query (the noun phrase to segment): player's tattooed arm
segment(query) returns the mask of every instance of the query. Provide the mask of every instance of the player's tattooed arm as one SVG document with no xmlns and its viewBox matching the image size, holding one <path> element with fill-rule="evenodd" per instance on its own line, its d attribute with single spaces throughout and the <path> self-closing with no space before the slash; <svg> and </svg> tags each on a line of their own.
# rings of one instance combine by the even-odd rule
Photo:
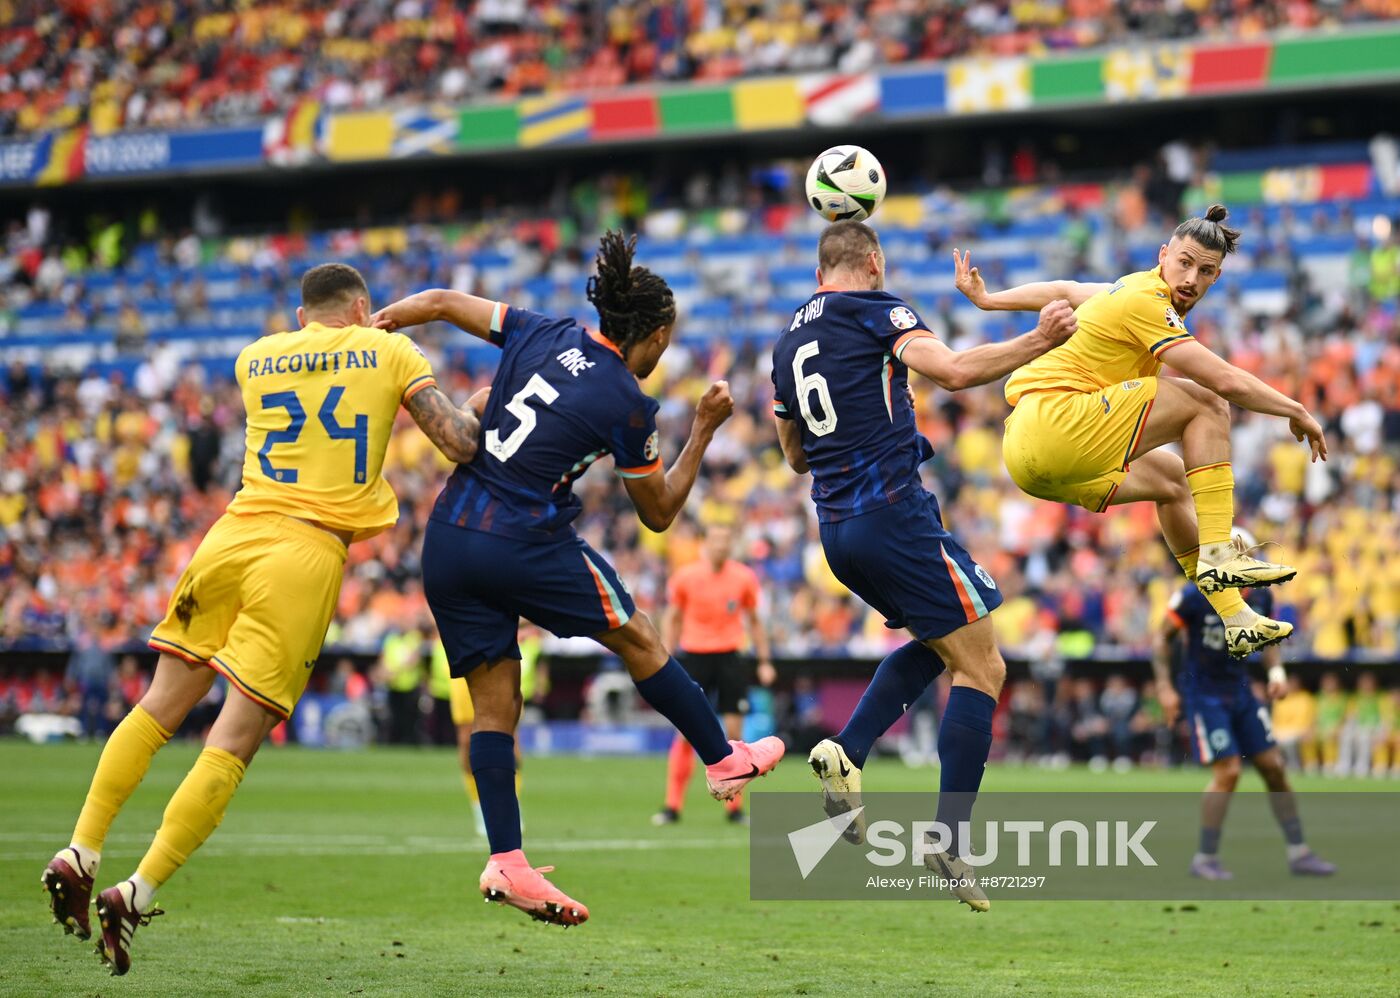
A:
<svg viewBox="0 0 1400 998">
<path fill-rule="evenodd" d="M 970 265 L 970 250 L 962 252 L 954 248 L 955 285 L 973 305 L 984 311 L 1038 311 L 1055 300 L 1067 300 L 1072 308 L 1076 308 L 1095 294 L 1113 287 L 1108 283 L 1077 282 L 1068 280 L 1030 283 L 997 292 L 989 292 L 977 267 Z"/>
<path fill-rule="evenodd" d="M 446 321 L 473 335 L 490 340 L 493 313 L 504 307 L 497 302 L 448 289 L 430 289 L 404 298 L 376 312 L 371 318 L 371 326 L 392 331 L 436 321 Z"/>
<path fill-rule="evenodd" d="M 1036 329 L 1005 342 L 983 344 L 963 351 L 955 351 L 931 335 L 921 336 L 909 340 L 897 358 L 912 370 L 928 378 L 945 390 L 955 391 L 996 381 L 1032 360 L 1066 341 L 1077 329 L 1077 320 L 1067 301 L 1054 301 L 1042 309 Z"/>
<path fill-rule="evenodd" d="M 1158 701 L 1162 708 L 1167 728 L 1173 727 L 1180 710 L 1180 697 L 1173 684 L 1171 672 L 1171 648 L 1181 628 L 1169 614 L 1153 635 L 1152 664 Z"/>
<path fill-rule="evenodd" d="M 477 452 L 480 435 L 480 419 L 471 407 L 456 408 L 441 390 L 433 386 L 418 391 L 407 401 L 406 407 L 418 426 L 434 445 L 450 460 L 459 464 L 469 463 Z"/>
<path fill-rule="evenodd" d="M 696 479 L 704 455 L 717 429 L 732 415 L 734 404 L 727 381 L 716 381 L 707 391 L 698 405 L 690 436 L 677 459 L 668 470 L 658 470 L 643 478 L 624 478 L 624 485 L 641 521 L 651 530 L 661 532 L 667 530 L 684 506 Z"/>
<path fill-rule="evenodd" d="M 780 445 L 787 463 L 797 474 L 806 474 L 810 469 L 802 444 L 800 425 L 794 420 L 775 417 Z"/>
</svg>

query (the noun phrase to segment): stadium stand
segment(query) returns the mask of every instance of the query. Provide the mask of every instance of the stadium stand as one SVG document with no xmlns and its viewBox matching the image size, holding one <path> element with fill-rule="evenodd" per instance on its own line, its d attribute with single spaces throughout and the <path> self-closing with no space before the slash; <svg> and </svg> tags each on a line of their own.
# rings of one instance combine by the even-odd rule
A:
<svg viewBox="0 0 1400 998">
<path fill-rule="evenodd" d="M 236 486 L 242 445 L 240 399 L 229 382 L 229 360 L 252 336 L 289 325 L 295 277 L 303 267 L 333 257 L 363 267 L 379 303 L 428 285 L 456 286 L 541 310 L 587 315 L 581 296 L 595 230 L 621 216 L 629 183 L 606 177 L 563 218 L 508 212 L 505 220 L 200 240 L 170 233 L 120 249 L 100 226 L 86 246 L 49 239 L 42 216 L 9 231 L 1 270 L 7 302 L 0 351 L 9 363 L 0 428 L 0 646 L 64 648 L 91 631 L 110 645 L 136 647 L 156 620 L 180 565 Z M 1274 422 L 1244 414 L 1235 422 L 1243 517 L 1304 568 L 1308 583 L 1281 591 L 1284 614 L 1302 624 L 1289 650 L 1327 658 L 1394 655 L 1400 628 L 1400 526 L 1396 466 L 1400 429 L 1400 199 L 1381 195 L 1372 179 L 1358 197 L 1234 205 L 1246 231 L 1244 251 L 1191 321 L 1198 336 L 1319 412 L 1334 440 L 1335 460 L 1315 467 Z M 823 564 L 803 486 L 784 467 L 768 422 L 768 342 L 811 287 L 814 217 L 780 209 L 699 213 L 659 205 L 635 212 L 645 261 L 672 281 L 682 308 L 681 342 L 653 383 L 674 455 L 693 401 L 711 376 L 730 378 L 739 410 L 711 451 L 695 517 L 742 514 L 745 552 L 761 570 L 770 601 L 788 609 L 776 623 L 775 646 L 787 656 L 880 655 L 896 638 L 836 585 Z M 1147 506 L 1100 516 L 1032 502 L 1013 489 L 1001 469 L 998 431 L 1006 409 L 996 388 L 948 396 L 924 386 L 920 421 L 939 454 L 928 467 L 952 523 L 1007 590 L 1000 640 L 1016 655 L 1049 638 L 1077 657 L 1098 650 L 1141 656 L 1142 638 L 1177 578 Z M 935 191 L 888 211 L 883 225 L 892 287 L 908 294 L 941 336 L 960 344 L 1014 333 L 1031 319 L 975 311 L 952 289 L 951 246 L 971 246 L 991 286 L 1061 274 L 1111 275 L 1151 265 L 1164 224 L 1133 182 L 1020 189 L 997 202 Z M 389 459 L 405 513 L 397 529 L 355 549 L 330 647 L 372 654 L 397 622 L 422 613 L 415 568 L 421 527 L 444 472 L 425 440 L 405 424 Z M 693 526 L 658 537 L 641 530 L 611 475 L 583 478 L 586 535 L 613 555 L 644 609 L 658 606 L 667 569 L 694 556 Z M 454 397 L 489 382 L 492 352 L 440 329 L 422 337 Z M 1370 173 L 1364 160 L 1325 169 Z M 1208 195 L 1200 188 L 1185 192 L 1188 206 Z M 898 221 L 917 209 L 918 228 Z"/>
<path fill-rule="evenodd" d="M 19 0 L 0 8 L 0 136 L 88 125 L 99 135 L 122 128 L 241 122 L 287 111 L 309 99 L 333 109 L 372 108 L 391 102 L 465 99 L 606 88 L 639 81 L 718 80 L 775 73 L 831 70 L 853 74 L 879 65 L 969 55 L 1016 55 L 1085 48 L 1145 39 L 1255 38 L 1270 30 L 1304 31 L 1395 18 L 1390 0 L 1271 0 L 1245 4 L 1223 0 L 1198 0 L 1166 5 L 1128 0 L 1073 0 L 1069 3 L 926 0 L 865 0 L 856 4 L 798 0 L 743 3 L 727 0 L 643 0 L 597 4 L 565 0 L 478 0 L 463 4 L 428 0 L 375 0 L 369 3 L 241 3 L 219 0 L 164 5 L 137 0 L 82 0 L 58 5 Z"/>
</svg>

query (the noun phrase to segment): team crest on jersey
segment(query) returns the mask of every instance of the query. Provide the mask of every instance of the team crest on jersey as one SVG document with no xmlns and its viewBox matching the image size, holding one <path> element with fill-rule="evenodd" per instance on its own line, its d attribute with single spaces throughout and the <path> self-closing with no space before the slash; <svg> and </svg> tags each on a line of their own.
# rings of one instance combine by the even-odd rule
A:
<svg viewBox="0 0 1400 998">
<path fill-rule="evenodd" d="M 901 306 L 891 310 L 889 314 L 890 321 L 896 329 L 905 330 L 914 328 L 919 320 L 909 308 Z"/>
<path fill-rule="evenodd" d="M 1138 380 L 1129 380 L 1124 382 L 1123 382 L 1121 386 L 1124 391 L 1130 391 L 1135 390 L 1141 387 L 1142 382 Z"/>
<path fill-rule="evenodd" d="M 1165 320 L 1167 325 L 1171 328 L 1184 330 L 1185 326 L 1183 321 L 1172 306 L 1168 306 L 1165 311 Z"/>
<path fill-rule="evenodd" d="M 1215 729 L 1210 732 L 1209 739 L 1212 748 L 1217 751 L 1224 750 L 1229 744 L 1230 737 L 1228 732 L 1223 729 Z"/>
<path fill-rule="evenodd" d="M 993 590 L 997 590 L 997 585 L 988 572 L 979 564 L 974 564 L 975 573 L 980 581 L 986 586 Z"/>
<path fill-rule="evenodd" d="M 653 461 L 659 456 L 659 431 L 653 431 L 646 441 L 644 449 L 644 456 L 648 462 Z"/>
</svg>

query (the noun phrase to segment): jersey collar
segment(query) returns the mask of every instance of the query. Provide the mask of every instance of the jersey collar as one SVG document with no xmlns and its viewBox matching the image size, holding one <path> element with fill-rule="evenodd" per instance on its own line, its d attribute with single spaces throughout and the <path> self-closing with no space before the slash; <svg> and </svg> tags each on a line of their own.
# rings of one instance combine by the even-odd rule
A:
<svg viewBox="0 0 1400 998">
<path fill-rule="evenodd" d="M 610 350 L 620 358 L 624 359 L 621 351 L 616 344 L 599 333 L 586 327 L 585 330 L 591 339 Z"/>
</svg>

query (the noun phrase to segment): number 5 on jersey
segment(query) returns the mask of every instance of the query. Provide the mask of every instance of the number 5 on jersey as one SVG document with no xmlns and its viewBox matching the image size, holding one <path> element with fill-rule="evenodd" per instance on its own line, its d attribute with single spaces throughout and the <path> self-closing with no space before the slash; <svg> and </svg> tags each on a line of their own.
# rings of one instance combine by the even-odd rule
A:
<svg viewBox="0 0 1400 998">
<path fill-rule="evenodd" d="M 811 432 L 818 437 L 828 435 L 836 429 L 838 417 L 833 404 L 827 381 L 822 374 L 815 372 L 804 374 L 803 367 L 806 361 L 820 353 L 820 347 L 818 341 L 811 341 L 798 348 L 793 358 L 792 367 L 796 385 L 796 392 L 802 416 Z M 815 394 L 823 414 L 819 420 L 814 413 L 810 398 L 811 393 Z"/>
<path fill-rule="evenodd" d="M 517 451 L 537 425 L 536 411 L 527 403 L 531 397 L 539 397 L 546 406 L 552 404 L 559 396 L 559 392 L 538 374 L 533 374 L 523 388 L 504 407 L 519 420 L 519 425 L 503 441 L 496 427 L 489 430 L 484 434 L 487 451 L 502 462 L 508 461 Z"/>
</svg>

